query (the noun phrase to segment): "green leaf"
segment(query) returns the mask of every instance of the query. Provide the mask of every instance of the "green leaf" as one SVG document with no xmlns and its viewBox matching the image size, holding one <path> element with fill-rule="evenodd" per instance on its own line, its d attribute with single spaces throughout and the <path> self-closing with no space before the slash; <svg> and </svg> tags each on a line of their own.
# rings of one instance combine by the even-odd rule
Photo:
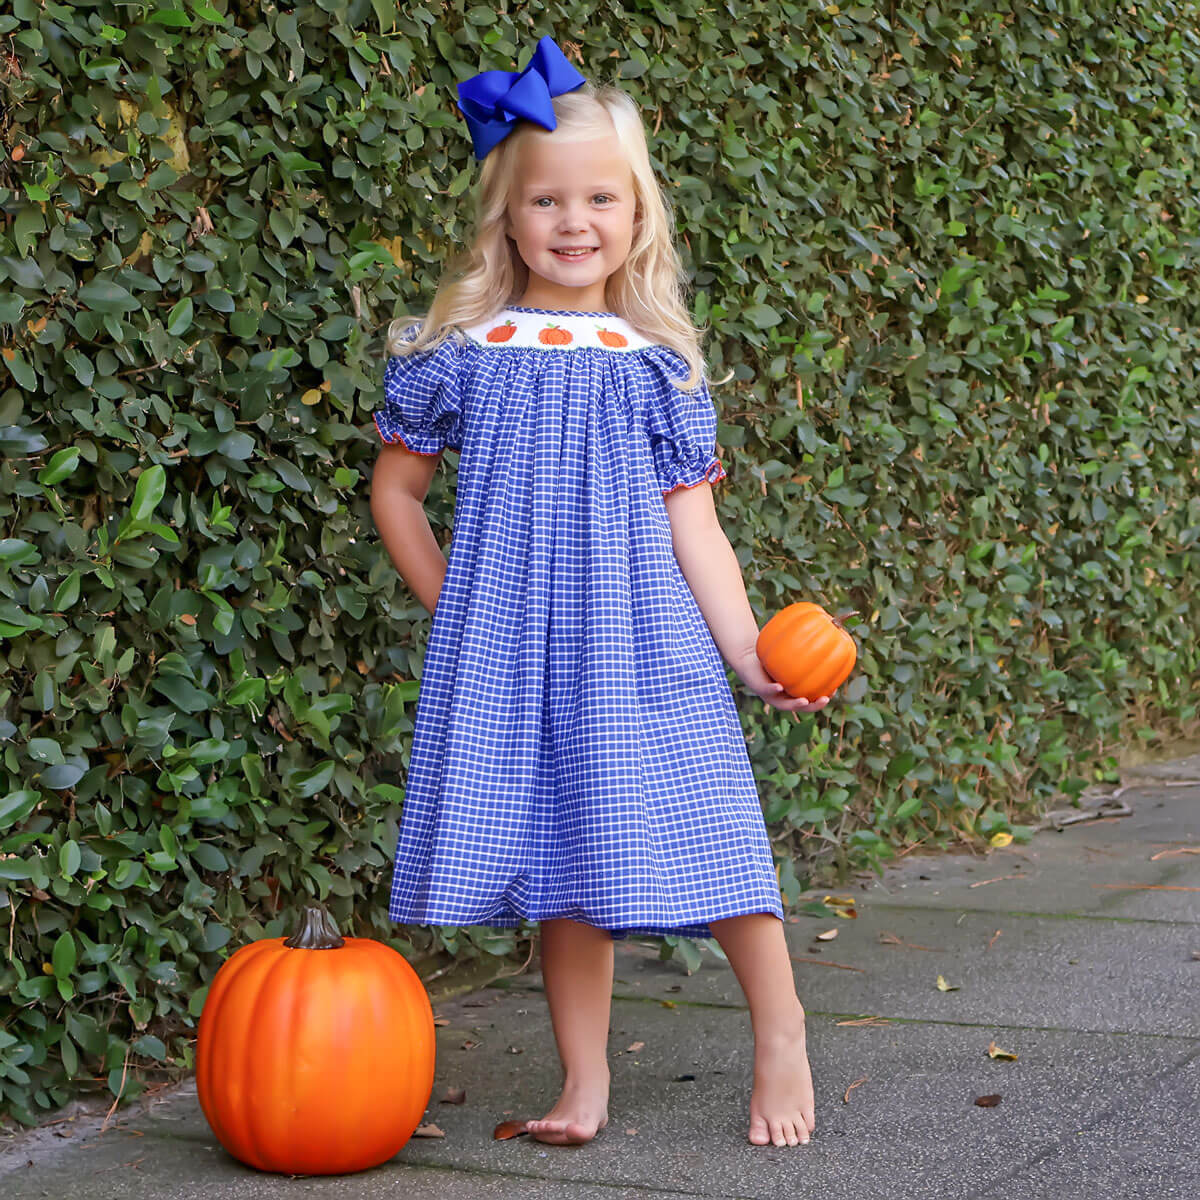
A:
<svg viewBox="0 0 1200 1200">
<path fill-rule="evenodd" d="M 76 295 L 80 303 L 97 312 L 116 314 L 137 311 L 142 305 L 125 289 L 110 279 L 97 276 L 80 287 Z"/>
<path fill-rule="evenodd" d="M 44 787 L 48 787 L 55 791 L 63 791 L 70 787 L 74 787 L 84 775 L 88 774 L 88 768 L 81 763 L 75 762 L 57 762 L 46 768 L 38 778 L 38 782 Z"/>
<path fill-rule="evenodd" d="M 191 297 L 184 297 L 171 309 L 166 326 L 168 333 L 174 336 L 181 336 L 191 325 L 193 320 L 194 308 Z"/>
<path fill-rule="evenodd" d="M 158 463 L 144 470 L 138 477 L 130 512 L 132 519 L 138 523 L 144 523 L 151 517 L 165 493 L 166 475 L 164 468 Z"/>
<path fill-rule="evenodd" d="M 332 778 L 335 766 L 334 761 L 327 761 L 310 770 L 298 772 L 291 777 L 288 781 L 290 787 L 300 798 L 308 798 L 316 794 L 326 787 Z"/>
<path fill-rule="evenodd" d="M 30 757 L 35 761 L 50 764 L 61 764 L 66 761 L 61 747 L 57 740 L 45 737 L 34 737 L 29 740 L 27 748 Z"/>
<path fill-rule="evenodd" d="M 231 936 L 230 931 L 219 923 L 214 921 L 209 921 L 205 926 L 202 941 L 203 948 L 208 952 L 212 953 L 227 945 Z"/>
<path fill-rule="evenodd" d="M 25 820 L 34 810 L 42 798 L 41 790 L 24 788 L 10 792 L 0 799 L 0 830 L 11 827 Z"/>
<path fill-rule="evenodd" d="M 7 293 L 0 292 L 0 324 L 15 324 L 24 310 L 25 304 L 24 298 L 17 293 L 11 291 Z"/>
<path fill-rule="evenodd" d="M 120 862 L 112 873 L 110 879 L 113 887 L 122 890 L 126 889 L 139 882 L 144 873 L 142 862 L 126 859 Z"/>
<path fill-rule="evenodd" d="M 279 155 L 278 160 L 286 172 L 293 173 L 300 173 L 313 170 L 323 170 L 323 164 L 309 159 L 299 152 L 289 151 Z"/>
<path fill-rule="evenodd" d="M 769 328 L 779 324 L 782 319 L 782 314 L 772 307 L 764 304 L 752 305 L 743 312 L 743 316 L 759 329 Z"/>
<path fill-rule="evenodd" d="M 77 951 L 72 934 L 67 930 L 56 939 L 52 952 L 52 963 L 55 975 L 60 979 L 66 979 L 70 977 L 75 969 L 77 958 Z"/>
<path fill-rule="evenodd" d="M 132 1052 L 142 1056 L 152 1058 L 158 1061 L 165 1061 L 168 1056 L 167 1048 L 161 1039 L 152 1035 L 141 1035 L 130 1044 Z"/>
<path fill-rule="evenodd" d="M 158 24 L 173 28 L 192 28 L 192 21 L 186 12 L 180 9 L 158 9 L 150 14 L 145 18 L 147 23 Z"/>
<path fill-rule="evenodd" d="M 31 565 L 42 560 L 35 546 L 29 541 L 18 538 L 0 538 L 0 562 L 10 569 Z M 0 612 L 15 620 L 20 611 L 15 605 L 10 605 L 7 610 L 0 608 Z"/>
<path fill-rule="evenodd" d="M 71 476 L 75 471 L 78 465 L 80 454 L 78 447 L 70 446 L 57 451 L 43 468 L 37 474 L 38 482 L 44 486 L 50 487 Z"/>
<path fill-rule="evenodd" d="M 225 856 L 219 848 L 211 843 L 205 842 L 198 842 L 195 847 L 188 851 L 191 858 L 204 869 L 217 872 L 222 872 L 229 869 L 229 865 Z"/>
</svg>

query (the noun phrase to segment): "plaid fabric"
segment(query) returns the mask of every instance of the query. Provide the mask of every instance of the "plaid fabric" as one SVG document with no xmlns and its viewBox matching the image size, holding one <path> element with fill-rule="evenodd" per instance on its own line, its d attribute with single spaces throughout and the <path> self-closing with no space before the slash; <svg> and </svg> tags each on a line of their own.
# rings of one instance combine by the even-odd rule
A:
<svg viewBox="0 0 1200 1200">
<path fill-rule="evenodd" d="M 459 449 L 453 544 L 424 659 L 389 906 L 390 919 L 406 924 L 514 927 L 525 921 L 569 916 L 614 934 L 712 936 L 708 921 L 756 911 L 783 915 L 768 837 L 725 665 L 674 555 L 664 493 L 726 476 L 715 450 L 716 416 L 706 383 L 690 395 L 672 386 L 688 372 L 677 352 L 646 341 L 614 314 L 579 314 L 515 307 L 422 355 L 389 358 L 384 375 L 385 405 L 373 415 L 381 438 L 422 454 Z M 596 342 L 597 318 L 611 344 Z"/>
</svg>

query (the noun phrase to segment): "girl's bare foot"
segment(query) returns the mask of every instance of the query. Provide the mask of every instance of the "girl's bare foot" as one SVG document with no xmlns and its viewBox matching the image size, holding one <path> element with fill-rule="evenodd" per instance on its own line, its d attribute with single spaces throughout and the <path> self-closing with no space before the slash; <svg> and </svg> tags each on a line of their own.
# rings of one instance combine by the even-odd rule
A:
<svg viewBox="0 0 1200 1200">
<path fill-rule="evenodd" d="M 803 1009 L 798 1009 L 797 1016 L 788 1024 L 755 1038 L 755 1076 L 750 1108 L 749 1141 L 758 1145 L 773 1144 L 777 1146 L 807 1144 L 814 1125 L 814 1094 L 807 1055 Z"/>
<path fill-rule="evenodd" d="M 526 1129 L 537 1140 L 553 1144 L 578 1145 L 589 1141 L 608 1123 L 607 1104 L 610 1082 L 606 1076 L 589 1082 L 565 1084 L 558 1102 L 544 1118 L 526 1122 Z"/>
</svg>

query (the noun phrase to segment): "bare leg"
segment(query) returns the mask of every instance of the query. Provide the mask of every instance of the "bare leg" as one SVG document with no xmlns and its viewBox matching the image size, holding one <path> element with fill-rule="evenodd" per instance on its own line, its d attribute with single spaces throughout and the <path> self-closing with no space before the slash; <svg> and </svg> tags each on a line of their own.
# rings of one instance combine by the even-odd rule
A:
<svg viewBox="0 0 1200 1200">
<path fill-rule="evenodd" d="M 755 1043 L 754 1086 L 750 1106 L 749 1140 L 755 1144 L 794 1145 L 807 1142 L 815 1125 L 813 1088 L 806 1050 L 804 1010 L 796 994 L 793 974 L 781 921 L 771 913 L 758 913 L 712 921 L 709 926 L 728 958 L 749 1004 Z"/>
<path fill-rule="evenodd" d="M 561 1144 L 579 1144 L 591 1140 L 599 1128 L 606 1126 L 610 1075 L 607 1050 L 614 965 L 614 944 L 610 932 L 565 917 L 540 922 L 543 980 L 564 1076 L 563 1090 L 557 1103 L 542 1120 L 526 1122 L 526 1128 L 539 1141 Z"/>
</svg>

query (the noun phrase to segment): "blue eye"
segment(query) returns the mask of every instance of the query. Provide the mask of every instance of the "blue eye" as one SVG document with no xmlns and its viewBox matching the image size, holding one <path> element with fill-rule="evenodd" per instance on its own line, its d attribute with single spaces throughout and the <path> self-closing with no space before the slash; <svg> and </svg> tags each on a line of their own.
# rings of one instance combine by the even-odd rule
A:
<svg viewBox="0 0 1200 1200">
<path fill-rule="evenodd" d="M 610 201 L 614 199 L 611 195 L 604 193 L 598 193 L 592 198 L 594 199 L 601 197 Z M 552 199 L 548 197 L 541 197 L 534 200 L 534 206 L 542 206 L 542 201 Z"/>
</svg>

